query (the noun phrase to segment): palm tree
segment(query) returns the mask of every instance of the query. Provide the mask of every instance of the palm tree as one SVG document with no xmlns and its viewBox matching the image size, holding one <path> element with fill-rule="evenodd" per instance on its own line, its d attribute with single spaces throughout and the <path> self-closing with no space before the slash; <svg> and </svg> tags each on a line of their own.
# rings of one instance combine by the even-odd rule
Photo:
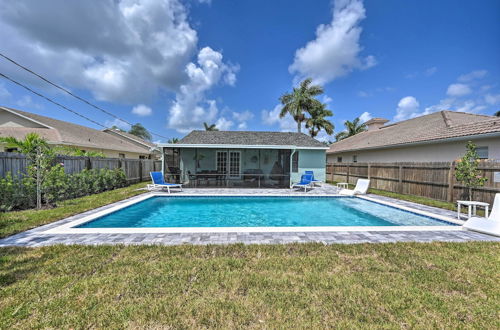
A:
<svg viewBox="0 0 500 330">
<path fill-rule="evenodd" d="M 335 135 L 336 141 L 339 141 L 367 130 L 366 125 L 365 123 L 360 123 L 360 121 L 359 117 L 350 122 L 351 121 L 346 121 L 344 124 L 346 130 L 339 133 Z"/>
<path fill-rule="evenodd" d="M 167 141 L 169 144 L 175 144 L 179 142 L 179 139 L 177 138 L 172 138 Z"/>
<path fill-rule="evenodd" d="M 314 97 L 323 93 L 323 88 L 318 85 L 311 85 L 312 81 L 310 77 L 301 82 L 298 88 L 293 88 L 293 92 L 284 94 L 279 98 L 283 106 L 279 116 L 283 118 L 286 114 L 290 114 L 297 123 L 297 127 L 299 134 L 301 131 L 301 125 L 306 119 L 304 112 L 307 112 L 312 109 L 316 101 Z"/>
<path fill-rule="evenodd" d="M 205 122 L 204 123 L 203 122 L 204 126 L 204 127 L 206 131 L 216 131 L 220 130 L 215 126 L 217 125 L 213 124 L 210 125 Z"/>
<path fill-rule="evenodd" d="M 326 109 L 327 105 L 320 102 L 316 102 L 316 105 L 309 112 L 311 117 L 307 118 L 305 127 L 309 129 L 309 132 L 312 138 L 316 137 L 323 128 L 328 135 L 333 134 L 334 126 L 330 121 L 325 118 L 333 115 L 332 111 Z"/>
<path fill-rule="evenodd" d="M 152 139 L 151 135 L 146 128 L 141 125 L 140 123 L 135 123 L 137 124 L 132 125 L 128 133 L 136 136 L 142 139 L 149 141 Z"/>
</svg>

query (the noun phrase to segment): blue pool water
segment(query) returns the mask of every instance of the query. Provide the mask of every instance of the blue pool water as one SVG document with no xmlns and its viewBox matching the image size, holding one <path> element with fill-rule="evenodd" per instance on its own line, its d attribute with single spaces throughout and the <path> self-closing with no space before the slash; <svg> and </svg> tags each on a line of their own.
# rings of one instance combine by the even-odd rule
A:
<svg viewBox="0 0 500 330">
<path fill-rule="evenodd" d="M 437 220 L 358 198 L 346 197 L 324 198 L 316 197 L 153 197 L 143 201 L 81 225 L 78 228 L 125 228 L 164 227 L 251 227 L 316 226 L 429 226 L 448 224 Z"/>
</svg>

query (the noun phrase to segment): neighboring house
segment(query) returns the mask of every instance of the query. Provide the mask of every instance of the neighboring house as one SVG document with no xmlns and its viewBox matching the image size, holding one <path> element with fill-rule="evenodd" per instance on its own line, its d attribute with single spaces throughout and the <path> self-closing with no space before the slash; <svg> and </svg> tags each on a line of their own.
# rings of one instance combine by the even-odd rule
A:
<svg viewBox="0 0 500 330">
<path fill-rule="evenodd" d="M 156 144 L 138 137 L 132 134 L 130 134 L 119 129 L 109 128 L 102 130 L 103 132 L 114 135 L 120 138 L 124 138 L 128 140 L 130 142 L 136 145 L 144 148 L 148 148 L 148 150 L 152 150 L 153 156 L 155 156 L 151 158 L 159 159 L 161 155 L 160 154 L 159 150 L 157 149 Z"/>
<path fill-rule="evenodd" d="M 497 117 L 450 111 L 442 111 L 387 125 L 388 120 L 380 118 L 375 118 L 366 122 L 367 127 L 366 131 L 332 144 L 327 152 L 327 163 L 350 162 L 429 162 L 451 161 L 461 158 L 465 152 L 467 140 L 476 143 L 478 155 L 483 159 L 489 159 L 500 160 L 500 118 Z"/>
<path fill-rule="evenodd" d="M 258 187 L 289 187 L 291 182 L 299 181 L 305 170 L 313 170 L 316 179 L 324 181 L 326 160 L 325 151 L 329 148 L 322 143 L 302 133 L 280 132 L 226 131 L 193 131 L 175 144 L 158 144 L 164 156 L 163 168 L 169 179 L 196 186 L 210 185 L 215 186 Z"/>
<path fill-rule="evenodd" d="M 54 145 L 75 147 L 84 151 L 93 151 L 102 152 L 106 157 L 115 158 L 129 158 L 134 159 L 155 157 L 154 153 L 149 145 L 142 144 L 137 141 L 131 141 L 130 138 L 109 133 L 83 126 L 27 112 L 5 107 L 0 107 L 0 137 L 6 137 L 11 136 L 21 140 L 30 132 L 36 133 L 47 140 L 50 144 Z M 6 145 L 0 143 L 0 152 L 5 151 L 16 151 L 7 149 Z"/>
</svg>

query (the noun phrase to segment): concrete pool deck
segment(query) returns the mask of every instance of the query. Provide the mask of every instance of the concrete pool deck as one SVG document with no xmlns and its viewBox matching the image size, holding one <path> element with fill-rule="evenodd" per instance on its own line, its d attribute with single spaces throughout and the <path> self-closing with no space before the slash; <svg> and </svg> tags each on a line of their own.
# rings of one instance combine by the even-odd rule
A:
<svg viewBox="0 0 500 330">
<path fill-rule="evenodd" d="M 495 241 L 500 242 L 500 238 L 467 230 L 457 227 L 444 229 L 440 225 L 436 229 L 418 230 L 400 230 L 396 227 L 391 227 L 386 230 L 379 228 L 373 230 L 358 227 L 354 230 L 345 229 L 318 231 L 311 230 L 305 231 L 293 231 L 283 232 L 275 228 L 271 231 L 248 231 L 214 232 L 209 229 L 203 232 L 184 232 L 180 233 L 158 232 L 124 232 L 106 233 L 102 232 L 72 233 L 57 232 L 57 229 L 79 220 L 143 199 L 145 195 L 140 195 L 67 218 L 14 235 L 0 240 L 0 246 L 18 246 L 33 247 L 58 244 L 82 244 L 86 245 L 119 244 L 131 245 L 144 244 L 176 245 L 183 244 L 230 244 L 234 243 L 253 244 L 275 244 L 317 242 L 328 244 L 341 243 L 421 242 L 443 241 L 454 242 L 479 241 Z M 186 189 L 171 195 L 182 196 L 194 195 L 199 196 L 245 195 L 258 196 L 286 195 L 291 196 L 335 196 L 338 192 L 336 187 L 325 184 L 306 193 L 302 191 L 283 189 L 195 188 Z M 370 199 L 383 203 L 388 203 L 407 209 L 426 214 L 431 214 L 439 218 L 455 219 L 456 212 L 375 195 L 366 195 Z"/>
</svg>

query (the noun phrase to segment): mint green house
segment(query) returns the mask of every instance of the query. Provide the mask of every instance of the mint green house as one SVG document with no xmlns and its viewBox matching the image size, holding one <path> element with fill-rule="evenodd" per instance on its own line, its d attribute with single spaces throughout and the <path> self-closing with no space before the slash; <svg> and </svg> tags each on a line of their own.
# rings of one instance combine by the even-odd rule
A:
<svg viewBox="0 0 500 330">
<path fill-rule="evenodd" d="M 303 133 L 281 132 L 235 131 L 193 131 L 175 144 L 159 144 L 162 154 L 163 171 L 167 179 L 173 182 L 181 183 L 189 187 L 274 187 L 279 188 L 290 187 L 291 183 L 300 181 L 300 176 L 307 170 L 314 171 L 315 179 L 325 182 L 326 151 L 329 147 Z"/>
</svg>

